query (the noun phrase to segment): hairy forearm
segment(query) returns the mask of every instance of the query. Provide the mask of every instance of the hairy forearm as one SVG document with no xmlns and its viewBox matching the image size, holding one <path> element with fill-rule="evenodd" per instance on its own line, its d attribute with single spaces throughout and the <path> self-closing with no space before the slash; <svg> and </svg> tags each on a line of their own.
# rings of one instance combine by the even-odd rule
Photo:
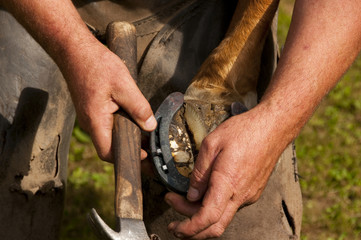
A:
<svg viewBox="0 0 361 240">
<path fill-rule="evenodd" d="M 361 8 L 361 2 L 356 0 L 340 1 L 321 0 L 317 1 L 307 0 L 297 0 L 288 37 L 277 69 L 268 89 L 261 101 L 259 107 L 266 111 L 273 120 L 270 124 L 272 130 L 278 132 L 283 139 L 284 145 L 293 140 L 299 133 L 301 129 L 308 120 L 322 99 L 335 85 L 355 59 L 361 48 L 361 16 L 359 12 Z"/>
<path fill-rule="evenodd" d="M 67 61 L 70 60 L 76 61 L 76 58 L 80 58 L 80 52 L 84 55 L 87 45 L 94 44 L 96 40 L 90 33 L 70 0 L 54 1 L 56 0 L 0 0 L 0 4 L 16 18 L 40 44 L 56 62 L 61 67 L 66 67 Z"/>
</svg>

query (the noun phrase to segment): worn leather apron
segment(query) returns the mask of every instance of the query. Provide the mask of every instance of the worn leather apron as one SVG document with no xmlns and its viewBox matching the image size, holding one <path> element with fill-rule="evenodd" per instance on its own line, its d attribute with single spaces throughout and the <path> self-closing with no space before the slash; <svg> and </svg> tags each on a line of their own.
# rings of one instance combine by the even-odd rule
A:
<svg viewBox="0 0 361 240">
<path fill-rule="evenodd" d="M 44 239 L 56 239 L 59 230 L 62 208 L 66 181 L 67 154 L 75 114 L 66 85 L 58 68 L 44 51 L 8 13 L 0 10 L 0 80 L 0 124 L 0 239 Z M 203 61 L 222 39 L 235 9 L 236 1 L 208 0 L 129 0 L 109 1 L 75 0 L 73 1 L 84 21 L 101 36 L 109 22 L 117 20 L 125 20 L 133 23 L 137 30 L 138 56 L 138 85 L 155 110 L 168 94 L 175 91 L 184 92 Z M 282 155 L 261 198 L 256 204 L 240 209 L 221 239 L 295 239 L 299 236 L 302 210 L 300 190 L 297 177 L 294 151 L 290 145 Z M 163 239 L 176 239 L 166 231 L 168 222 L 184 218 L 168 207 L 163 199 L 166 190 L 157 179 L 143 177 L 144 205 L 144 218 L 148 232 L 157 234 Z M 276 21 L 265 45 L 258 88 L 259 96 L 263 93 L 275 68 L 277 56 L 277 47 L 275 33 Z"/>
</svg>

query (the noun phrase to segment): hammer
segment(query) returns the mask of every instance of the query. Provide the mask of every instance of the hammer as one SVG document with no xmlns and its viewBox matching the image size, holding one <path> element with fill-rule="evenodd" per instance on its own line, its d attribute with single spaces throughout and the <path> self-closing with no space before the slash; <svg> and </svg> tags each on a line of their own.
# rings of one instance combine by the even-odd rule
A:
<svg viewBox="0 0 361 240">
<path fill-rule="evenodd" d="M 115 183 L 115 212 L 117 224 L 114 232 L 100 217 L 94 208 L 88 215 L 88 219 L 99 239 L 110 240 L 150 240 L 143 221 L 140 163 L 141 145 L 141 133 L 140 129 L 130 118 L 125 112 L 119 111 L 114 114 L 114 124 L 112 134 L 112 152 L 114 161 Z M 107 27 L 106 37 L 108 48 L 121 58 L 127 67 L 134 80 L 137 76 L 136 49 L 136 41 L 135 28 L 132 24 L 125 22 L 112 22 Z M 154 234 L 151 239 L 158 239 Z"/>
</svg>

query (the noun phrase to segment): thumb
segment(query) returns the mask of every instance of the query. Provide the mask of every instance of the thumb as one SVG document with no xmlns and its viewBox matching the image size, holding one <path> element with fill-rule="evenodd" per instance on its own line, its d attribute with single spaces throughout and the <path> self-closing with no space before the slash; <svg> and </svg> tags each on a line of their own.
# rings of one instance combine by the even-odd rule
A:
<svg viewBox="0 0 361 240">
<path fill-rule="evenodd" d="M 128 75 L 129 79 L 127 88 L 125 93 L 124 91 L 112 94 L 114 100 L 122 109 L 126 111 L 133 120 L 144 130 L 149 132 L 154 130 L 157 126 L 157 122 L 153 114 L 153 112 L 149 103 L 143 95 L 130 75 Z M 117 88 L 120 89 L 122 88 Z"/>
<path fill-rule="evenodd" d="M 154 116 L 149 103 L 148 102 L 141 94 L 136 100 L 136 104 L 126 104 L 123 108 L 130 116 L 139 126 L 141 128 L 145 131 L 151 132 L 152 131 L 156 128 L 157 124 L 157 122 Z"/>
<path fill-rule="evenodd" d="M 194 168 L 190 177 L 190 186 L 187 195 L 187 199 L 192 202 L 200 200 L 203 196 L 208 188 L 208 184 L 214 162 L 218 154 L 216 150 L 216 144 L 214 140 L 208 135 L 203 141 L 201 145 L 200 149 Z"/>
</svg>

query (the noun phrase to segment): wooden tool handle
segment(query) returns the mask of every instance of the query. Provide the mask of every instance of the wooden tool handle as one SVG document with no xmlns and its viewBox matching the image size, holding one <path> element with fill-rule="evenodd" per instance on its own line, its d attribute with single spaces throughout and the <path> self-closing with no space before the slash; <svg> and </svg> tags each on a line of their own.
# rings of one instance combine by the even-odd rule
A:
<svg viewBox="0 0 361 240">
<path fill-rule="evenodd" d="M 112 151 L 114 160 L 115 182 L 115 213 L 118 218 L 129 218 L 142 220 L 143 216 L 142 202 L 141 181 L 140 165 L 141 143 L 141 132 L 139 128 L 129 117 L 125 112 L 119 111 L 114 114 L 114 123 L 112 137 Z M 112 51 L 122 59 L 135 81 L 137 76 L 136 51 L 136 44 L 135 27 L 127 22 L 113 22 L 108 25 L 107 30 L 107 44 L 110 50 Z"/>
</svg>

